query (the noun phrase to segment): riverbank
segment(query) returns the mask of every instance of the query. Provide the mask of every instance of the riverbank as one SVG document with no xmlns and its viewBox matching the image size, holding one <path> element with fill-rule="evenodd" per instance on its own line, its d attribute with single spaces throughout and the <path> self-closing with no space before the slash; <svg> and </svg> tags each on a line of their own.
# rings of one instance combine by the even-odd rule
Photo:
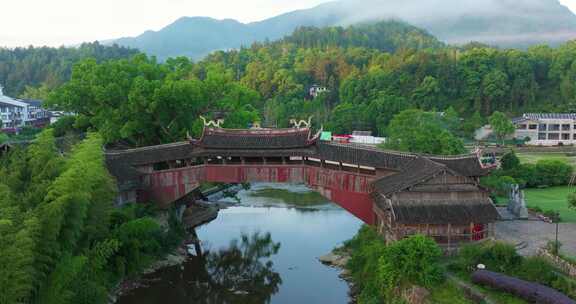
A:
<svg viewBox="0 0 576 304">
<path fill-rule="evenodd" d="M 197 255 L 201 249 L 195 229 L 200 226 L 210 222 L 217 218 L 219 210 L 227 206 L 216 204 L 195 203 L 180 212 L 176 212 L 180 227 L 186 233 L 182 237 L 179 245 L 162 258 L 154 262 L 137 276 L 133 278 L 129 278 L 122 281 L 118 285 L 109 295 L 109 304 L 116 303 L 119 298 L 133 290 L 140 288 L 145 288 L 149 282 L 143 277 L 165 268 L 181 265 L 186 261 L 190 255 L 191 248 L 193 245 Z M 158 224 L 166 229 L 175 229 L 169 225 L 169 211 L 160 214 L 155 217 Z M 227 187 L 222 187 L 220 191 L 227 189 Z M 210 195 L 218 194 L 213 191 Z"/>
<path fill-rule="evenodd" d="M 140 288 L 145 288 L 150 281 L 143 279 L 144 276 L 155 272 L 163 268 L 171 267 L 179 265 L 185 262 L 188 257 L 188 245 L 183 244 L 172 252 L 168 254 L 162 259 L 155 262 L 150 266 L 141 272 L 137 277 L 123 280 L 117 286 L 110 294 L 108 303 L 113 304 L 117 302 L 119 298 L 133 290 Z"/>
<path fill-rule="evenodd" d="M 348 284 L 349 288 L 349 303 L 356 303 L 357 301 L 358 290 L 351 275 L 351 273 L 347 265 L 351 257 L 351 253 L 347 250 L 341 247 L 335 249 L 331 252 L 325 255 L 318 257 L 319 262 L 329 267 L 336 268 L 339 272 L 338 276 Z"/>
</svg>

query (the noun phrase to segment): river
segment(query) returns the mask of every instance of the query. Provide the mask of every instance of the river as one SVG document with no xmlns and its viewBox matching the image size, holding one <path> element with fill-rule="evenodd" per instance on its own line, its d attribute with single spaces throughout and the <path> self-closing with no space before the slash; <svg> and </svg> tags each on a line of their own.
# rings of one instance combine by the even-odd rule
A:
<svg viewBox="0 0 576 304">
<path fill-rule="evenodd" d="M 193 256 L 182 265 L 166 268 L 144 276 L 144 286 L 131 291 L 118 299 L 118 304 L 187 303 L 210 304 L 231 303 L 248 304 L 271 303 L 275 304 L 302 303 L 311 304 L 318 303 L 343 304 L 349 301 L 347 283 L 338 277 L 339 271 L 321 264 L 317 259 L 356 234 L 362 223 L 346 211 L 300 185 L 253 184 L 249 190 L 242 190 L 237 195 L 241 204 L 221 211 L 216 220 L 197 229 L 203 250 L 202 257 Z"/>
</svg>

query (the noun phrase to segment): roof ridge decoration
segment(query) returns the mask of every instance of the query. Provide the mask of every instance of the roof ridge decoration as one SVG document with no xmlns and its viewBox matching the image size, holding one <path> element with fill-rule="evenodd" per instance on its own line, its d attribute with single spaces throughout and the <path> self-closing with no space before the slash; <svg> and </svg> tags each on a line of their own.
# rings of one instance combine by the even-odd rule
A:
<svg viewBox="0 0 576 304">
<path fill-rule="evenodd" d="M 292 128 L 270 129 L 265 128 L 259 129 L 233 129 L 223 128 L 205 127 L 204 129 L 210 134 L 222 134 L 234 136 L 257 135 L 257 136 L 280 135 L 292 135 L 300 133 L 309 133 L 311 129 L 305 128 Z"/>
<path fill-rule="evenodd" d="M 199 140 L 191 142 L 194 146 L 199 146 L 206 149 L 223 149 L 236 150 L 247 149 L 251 150 L 292 149 L 309 147 L 315 143 L 316 138 L 311 136 L 311 130 L 307 128 L 266 129 L 231 129 L 208 127 L 204 127 L 202 136 Z"/>
<path fill-rule="evenodd" d="M 204 116 L 200 116 L 200 118 L 203 122 L 205 127 L 209 127 L 212 126 L 216 128 L 221 128 L 221 126 L 224 122 L 224 119 L 211 120 L 207 120 Z"/>
<path fill-rule="evenodd" d="M 296 119 L 290 119 L 290 123 L 294 128 L 299 129 L 301 129 L 303 125 L 305 129 L 306 128 L 310 128 L 312 123 L 312 120 L 313 116 L 308 117 L 308 121 L 304 120 L 297 121 Z"/>
</svg>

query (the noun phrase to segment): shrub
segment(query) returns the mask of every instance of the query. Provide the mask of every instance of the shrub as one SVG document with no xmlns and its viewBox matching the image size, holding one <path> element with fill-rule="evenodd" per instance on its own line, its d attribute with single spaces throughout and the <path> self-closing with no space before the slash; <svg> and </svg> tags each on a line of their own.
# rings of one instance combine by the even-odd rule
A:
<svg viewBox="0 0 576 304">
<path fill-rule="evenodd" d="M 529 257 L 524 259 L 521 265 L 516 273 L 516 276 L 524 280 L 533 282 L 537 282 L 546 285 L 551 286 L 553 281 L 558 277 L 555 274 L 556 269 L 547 261 L 541 257 L 536 256 L 534 257 Z"/>
<path fill-rule="evenodd" d="M 542 160 L 535 164 L 516 164 L 515 156 L 505 156 L 502 160 L 502 170 L 495 171 L 491 176 L 497 176 L 501 177 L 505 176 L 509 176 L 515 179 L 516 183 L 522 186 L 531 187 L 558 186 L 567 185 L 572 177 L 573 167 L 563 161 L 557 160 Z M 491 188 L 495 189 L 491 183 Z"/>
<path fill-rule="evenodd" d="M 482 186 L 486 187 L 493 190 L 497 195 L 506 196 L 508 192 L 510 185 L 518 183 L 515 179 L 509 176 L 501 176 L 493 174 L 489 176 L 481 178 L 481 182 Z"/>
<path fill-rule="evenodd" d="M 544 216 L 550 219 L 554 222 L 561 222 L 562 220 L 558 212 L 554 210 L 547 210 L 543 212 L 543 214 Z"/>
<path fill-rule="evenodd" d="M 359 303 L 379 303 L 381 296 L 381 289 L 376 270 L 378 269 L 378 262 L 385 249 L 385 245 L 382 239 L 372 227 L 368 226 L 363 226 L 354 238 L 344 243 L 344 249 L 351 251 L 351 258 L 347 265 L 347 267 L 350 271 L 354 280 L 360 291 L 359 298 Z"/>
<path fill-rule="evenodd" d="M 480 263 L 482 255 L 484 254 L 485 248 L 480 244 L 466 244 L 461 247 L 455 263 L 450 266 L 457 271 L 467 272 L 471 272 L 475 270 L 476 266 Z"/>
<path fill-rule="evenodd" d="M 566 163 L 562 161 L 556 160 L 540 160 L 536 165 L 537 176 L 543 181 L 541 184 L 546 184 L 552 186 L 559 186 L 568 184 L 572 176 L 573 171 L 573 167 Z"/>
<path fill-rule="evenodd" d="M 485 264 L 488 270 L 505 273 L 510 273 L 519 267 L 522 261 L 522 257 L 517 254 L 513 245 L 500 242 L 493 242 L 495 243 L 477 244 L 472 244 L 466 245 L 461 248 L 454 267 L 458 270 L 468 272 L 472 272 L 478 264 Z"/>
<path fill-rule="evenodd" d="M 563 276 L 557 276 L 556 278 L 549 286 L 560 291 L 564 293 L 568 296 L 574 299 L 576 299 L 576 281 L 570 279 Z"/>
<path fill-rule="evenodd" d="M 420 235 L 416 235 L 396 242 L 385 249 L 384 254 L 380 257 L 378 270 L 380 280 L 389 293 L 396 287 L 405 287 L 411 285 L 430 287 L 442 281 L 443 277 L 439 262 L 442 252 L 438 245 L 430 238 Z"/>
<path fill-rule="evenodd" d="M 570 194 L 569 194 L 567 199 L 568 207 L 571 209 L 576 209 L 576 193 L 572 193 Z"/>
<path fill-rule="evenodd" d="M 520 166 L 520 161 L 519 159 L 513 151 L 511 151 L 503 156 L 501 160 L 502 168 L 504 170 L 509 170 L 517 168 Z"/>
<path fill-rule="evenodd" d="M 543 211 L 540 207 L 536 206 L 534 207 L 529 208 L 533 211 L 537 213 L 542 213 Z"/>
</svg>

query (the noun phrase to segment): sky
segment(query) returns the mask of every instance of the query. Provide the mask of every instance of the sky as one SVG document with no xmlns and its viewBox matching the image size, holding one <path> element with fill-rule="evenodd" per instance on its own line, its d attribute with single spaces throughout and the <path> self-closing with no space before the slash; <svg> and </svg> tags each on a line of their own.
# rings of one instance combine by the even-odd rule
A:
<svg viewBox="0 0 576 304">
<path fill-rule="evenodd" d="M 46 45 L 50 46 L 73 45 L 79 43 L 138 35 L 147 30 L 158 30 L 183 16 L 207 16 L 219 19 L 230 18 L 245 22 L 262 20 L 285 12 L 312 7 L 329 0 L 0 0 L 0 46 L 10 47 L 34 45 L 39 46 Z M 559 0 L 565 5 L 576 13 L 576 0 Z"/>
</svg>

